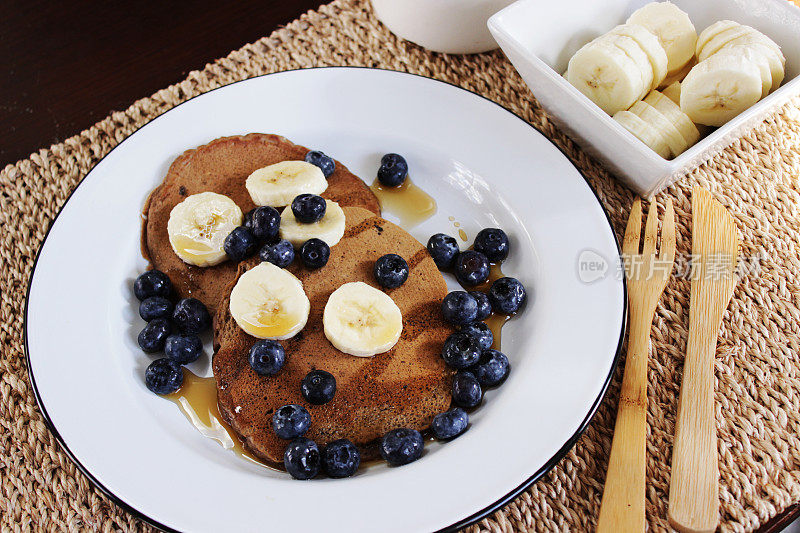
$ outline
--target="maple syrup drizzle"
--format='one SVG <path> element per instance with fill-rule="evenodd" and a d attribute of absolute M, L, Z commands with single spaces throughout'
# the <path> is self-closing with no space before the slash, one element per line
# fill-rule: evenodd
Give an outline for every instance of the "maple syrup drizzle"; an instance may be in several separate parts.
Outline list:
<path fill-rule="evenodd" d="M 381 209 L 393 214 L 399 218 L 401 226 L 405 229 L 415 226 L 434 215 L 438 209 L 435 199 L 413 183 L 408 176 L 401 185 L 396 187 L 386 187 L 376 180 L 370 187 L 379 200 Z"/>
<path fill-rule="evenodd" d="M 177 391 L 163 397 L 176 404 L 189 421 L 203 436 L 216 441 L 225 449 L 244 459 L 264 467 L 275 470 L 274 466 L 266 464 L 244 448 L 241 441 L 232 429 L 224 420 L 219 411 L 217 400 L 217 391 L 215 377 L 200 377 L 184 367 L 184 379 L 181 388 Z"/>

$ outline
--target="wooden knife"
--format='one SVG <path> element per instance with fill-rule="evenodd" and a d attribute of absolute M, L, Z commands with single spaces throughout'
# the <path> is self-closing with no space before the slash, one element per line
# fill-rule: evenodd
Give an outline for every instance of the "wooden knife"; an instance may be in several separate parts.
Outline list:
<path fill-rule="evenodd" d="M 677 415 L 675 440 L 673 450 L 668 516 L 670 524 L 680 532 L 715 532 L 719 521 L 719 479 L 717 437 L 714 410 L 714 362 L 717 338 L 724 312 L 730 301 L 738 279 L 736 270 L 740 241 L 734 219 L 727 210 L 704 189 L 695 186 L 692 199 L 692 266 L 689 334 Z"/>

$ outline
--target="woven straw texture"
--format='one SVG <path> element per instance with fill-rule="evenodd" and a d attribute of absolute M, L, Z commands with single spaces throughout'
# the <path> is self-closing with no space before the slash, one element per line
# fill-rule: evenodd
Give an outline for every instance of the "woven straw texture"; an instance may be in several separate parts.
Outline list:
<path fill-rule="evenodd" d="M 634 196 L 553 126 L 501 52 L 464 57 L 434 54 L 394 37 L 377 21 L 365 0 L 338 0 L 198 71 L 191 72 L 187 79 L 106 118 L 88 130 L 2 170 L 0 204 L 2 280 L 0 299 L 0 426 L 0 527 L 13 529 L 138 530 L 148 527 L 116 506 L 90 484 L 62 452 L 36 406 L 24 361 L 22 321 L 24 297 L 34 258 L 48 226 L 75 186 L 104 155 L 143 124 L 183 101 L 221 85 L 265 73 L 312 66 L 353 65 L 402 70 L 444 80 L 486 96 L 523 117 L 560 146 L 595 187 L 620 236 Z M 724 321 L 716 364 L 716 420 L 720 441 L 722 531 L 754 530 L 800 498 L 800 374 L 798 365 L 800 333 L 800 100 L 796 99 L 677 185 L 658 196 L 674 198 L 678 225 L 678 254 L 690 253 L 691 187 L 698 184 L 708 189 L 733 213 L 743 237 L 743 255 L 761 257 L 759 273 L 746 276 L 738 286 Z M 621 371 L 617 372 L 609 394 L 587 431 L 555 469 L 506 507 L 469 530 L 593 530 L 609 453 Z M 665 531 L 672 439 L 688 325 L 689 280 L 676 277 L 669 283 L 652 328 L 653 349 L 649 370 L 647 518 L 650 530 Z"/>

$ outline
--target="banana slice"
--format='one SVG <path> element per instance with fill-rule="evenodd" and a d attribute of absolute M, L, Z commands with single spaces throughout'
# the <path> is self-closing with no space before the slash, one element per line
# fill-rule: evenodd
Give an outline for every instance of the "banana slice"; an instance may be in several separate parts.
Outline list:
<path fill-rule="evenodd" d="M 687 149 L 688 145 L 683 137 L 677 129 L 665 116 L 650 105 L 643 101 L 639 101 L 634 104 L 629 111 L 635 114 L 647 123 L 653 126 L 656 131 L 660 134 L 663 140 L 668 146 L 672 156 L 675 157 Z"/>
<path fill-rule="evenodd" d="M 290 204 L 296 196 L 303 193 L 320 194 L 326 190 L 327 182 L 320 168 L 304 161 L 284 161 L 254 171 L 246 180 L 245 185 L 254 203 L 258 206 L 282 207 Z"/>
<path fill-rule="evenodd" d="M 742 25 L 737 26 L 721 32 L 708 41 L 701 52 L 697 56 L 699 62 L 701 62 L 718 52 L 727 44 L 735 39 L 749 34 L 753 31 L 750 27 Z"/>
<path fill-rule="evenodd" d="M 345 225 L 345 215 L 338 203 L 326 199 L 326 212 L 322 219 L 313 223 L 303 223 L 297 220 L 291 209 L 287 207 L 282 211 L 280 226 L 280 237 L 289 241 L 295 248 L 299 248 L 304 242 L 312 238 L 321 239 L 331 247 L 338 243 L 344 235 Z"/>
<path fill-rule="evenodd" d="M 238 226 L 242 224 L 242 210 L 227 196 L 211 192 L 205 192 L 188 196 L 171 210 L 167 226 L 168 238 L 174 252 L 186 263 L 202 267 L 217 265 L 227 258 L 223 247 L 225 238 Z"/>
<path fill-rule="evenodd" d="M 661 92 L 662 94 L 674 102 L 678 105 L 680 105 L 680 98 L 681 86 L 680 82 L 674 82 L 674 83 L 665 88 Z"/>
<path fill-rule="evenodd" d="M 728 45 L 743 44 L 762 44 L 771 48 L 779 58 L 781 64 L 785 66 L 785 58 L 779 45 L 766 35 L 753 28 L 747 27 L 750 31 L 744 35 L 736 38 L 729 42 Z"/>
<path fill-rule="evenodd" d="M 613 119 L 619 123 L 627 130 L 662 157 L 666 159 L 670 156 L 670 149 L 660 133 L 651 125 L 632 112 L 624 110 L 614 114 Z"/>
<path fill-rule="evenodd" d="M 759 32 L 754 32 L 732 40 L 723 47 L 723 50 L 739 47 L 743 47 L 763 54 L 768 62 L 772 81 L 770 91 L 775 89 L 780 86 L 785 76 L 785 58 L 778 45 L 773 41 Z"/>
<path fill-rule="evenodd" d="M 697 127 L 687 115 L 680 108 L 679 103 L 675 102 L 658 91 L 653 91 L 646 97 L 644 101 L 653 107 L 668 119 L 676 128 L 684 138 L 688 146 L 691 146 L 697 142 L 701 135 Z"/>
<path fill-rule="evenodd" d="M 281 340 L 291 338 L 305 326 L 310 312 L 310 302 L 299 279 L 287 270 L 278 267 L 268 262 L 262 262 L 240 276 L 230 294 L 230 312 L 239 327 L 250 335 L 262 339 Z"/>
<path fill-rule="evenodd" d="M 642 95 L 642 74 L 634 61 L 621 48 L 596 39 L 579 49 L 569 61 L 566 79 L 581 92 L 607 113 L 612 115 L 618 111 L 629 108 Z"/>
<path fill-rule="evenodd" d="M 668 59 L 667 72 L 674 72 L 680 69 L 694 57 L 697 39 L 697 33 L 688 15 L 674 4 L 667 2 L 652 2 L 637 10 L 627 19 L 627 23 L 638 24 L 655 34 L 666 53 Z"/>
<path fill-rule="evenodd" d="M 717 53 L 695 66 L 681 84 L 680 108 L 690 117 L 693 122 L 711 126 L 720 126 L 758 101 L 762 93 L 762 82 L 760 70 L 752 61 L 735 49 Z"/>
<path fill-rule="evenodd" d="M 324 333 L 333 346 L 344 353 L 360 357 L 367 357 L 386 352 L 396 344 L 400 337 L 403 328 L 401 311 L 392 299 L 385 293 L 363 282 L 350 282 L 341 286 L 330 295 L 323 312 Z"/>
<path fill-rule="evenodd" d="M 722 20 L 716 22 L 705 29 L 698 36 L 696 47 L 696 56 L 700 55 L 705 45 L 713 38 L 722 32 L 739 26 L 739 23 L 729 20 Z"/>
<path fill-rule="evenodd" d="M 672 85 L 677 82 L 681 82 L 690 71 L 693 66 L 697 64 L 696 58 L 693 57 L 684 67 L 679 70 L 674 72 L 668 73 L 667 77 L 664 79 L 659 87 L 662 88 L 668 87 Z"/>
<path fill-rule="evenodd" d="M 743 44 L 737 45 L 733 45 L 730 43 L 717 53 L 725 53 L 740 54 L 758 67 L 762 82 L 762 98 L 768 95 L 772 88 L 773 82 L 771 63 L 769 56 L 774 57 L 770 48 L 764 45 L 759 46 Z"/>
<path fill-rule="evenodd" d="M 647 55 L 653 69 L 654 80 L 651 89 L 659 86 L 668 73 L 668 60 L 666 52 L 655 35 L 645 27 L 638 24 L 629 23 L 621 25 L 612 29 L 609 34 L 625 35 L 635 40 Z"/>
<path fill-rule="evenodd" d="M 653 70 L 647 55 L 641 48 L 636 41 L 629 37 L 617 34 L 607 34 L 598 39 L 616 46 L 622 49 L 636 64 L 641 75 L 643 92 L 638 98 L 642 98 L 651 90 L 653 83 Z"/>

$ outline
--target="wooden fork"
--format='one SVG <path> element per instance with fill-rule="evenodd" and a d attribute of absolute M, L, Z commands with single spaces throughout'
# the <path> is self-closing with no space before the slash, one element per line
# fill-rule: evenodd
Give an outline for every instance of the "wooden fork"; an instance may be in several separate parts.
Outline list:
<path fill-rule="evenodd" d="M 642 254 L 639 253 L 642 211 L 640 199 L 636 199 L 632 208 L 623 242 L 623 253 L 626 269 L 630 323 L 627 354 L 609 463 L 597 528 L 600 533 L 633 532 L 645 530 L 645 495 L 647 384 L 647 362 L 651 327 L 657 304 L 673 269 L 675 250 L 675 234 L 674 211 L 672 200 L 668 198 L 662 225 L 660 255 L 656 256 L 656 244 L 658 235 L 657 204 L 652 202 L 647 218 Z"/>

